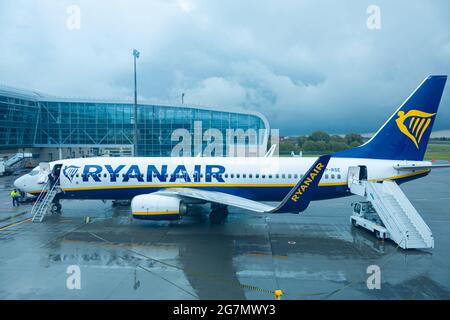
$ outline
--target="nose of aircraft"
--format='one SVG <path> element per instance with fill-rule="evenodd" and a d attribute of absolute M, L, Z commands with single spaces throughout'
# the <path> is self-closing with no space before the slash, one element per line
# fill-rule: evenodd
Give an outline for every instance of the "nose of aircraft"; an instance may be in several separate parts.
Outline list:
<path fill-rule="evenodd" d="M 24 190 L 25 185 L 24 184 L 24 177 L 22 176 L 15 180 L 13 184 L 16 189 L 19 189 Z"/>

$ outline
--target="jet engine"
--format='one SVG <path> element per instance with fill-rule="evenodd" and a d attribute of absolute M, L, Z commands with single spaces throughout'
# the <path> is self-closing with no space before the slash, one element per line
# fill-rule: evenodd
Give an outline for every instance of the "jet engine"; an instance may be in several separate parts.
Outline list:
<path fill-rule="evenodd" d="M 175 197 L 165 196 L 159 195 L 147 194 L 145 195 L 140 195 L 136 196 L 132 199 L 131 206 L 132 213 L 133 217 L 137 219 L 150 220 L 176 220 L 186 213 L 187 209 L 186 204 L 182 200 Z"/>

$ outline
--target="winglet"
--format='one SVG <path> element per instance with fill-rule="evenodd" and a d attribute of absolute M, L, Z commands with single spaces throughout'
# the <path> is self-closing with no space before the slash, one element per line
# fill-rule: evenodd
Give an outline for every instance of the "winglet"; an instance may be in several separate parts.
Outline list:
<path fill-rule="evenodd" d="M 273 213 L 299 213 L 306 210 L 316 191 L 320 180 L 325 171 L 327 165 L 332 155 L 323 155 L 317 159 L 317 160 L 297 184 L 286 196 L 278 206 L 270 212 Z"/>

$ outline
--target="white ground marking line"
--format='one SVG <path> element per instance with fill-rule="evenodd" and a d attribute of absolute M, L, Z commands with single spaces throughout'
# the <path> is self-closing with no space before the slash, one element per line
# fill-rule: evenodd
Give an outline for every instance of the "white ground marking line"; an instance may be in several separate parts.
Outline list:
<path fill-rule="evenodd" d="M 450 197 L 440 197 L 442 198 L 437 198 L 433 200 L 450 200 Z M 432 199 L 427 199 L 423 198 L 421 199 L 412 199 L 415 201 L 428 201 Z"/>

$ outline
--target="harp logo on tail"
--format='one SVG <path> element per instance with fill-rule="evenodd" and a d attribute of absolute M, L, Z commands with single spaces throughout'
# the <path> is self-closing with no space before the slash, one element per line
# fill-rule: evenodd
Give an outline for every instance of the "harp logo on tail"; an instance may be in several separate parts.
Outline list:
<path fill-rule="evenodd" d="M 432 117 L 436 115 L 436 113 L 428 113 L 418 110 L 411 110 L 406 113 L 406 115 L 404 111 L 398 111 L 398 118 L 395 120 L 397 125 L 401 132 L 407 136 L 415 145 L 418 150 L 423 135 L 431 123 Z"/>

